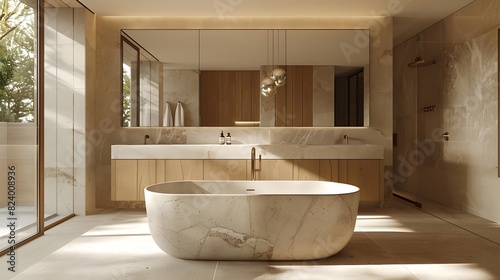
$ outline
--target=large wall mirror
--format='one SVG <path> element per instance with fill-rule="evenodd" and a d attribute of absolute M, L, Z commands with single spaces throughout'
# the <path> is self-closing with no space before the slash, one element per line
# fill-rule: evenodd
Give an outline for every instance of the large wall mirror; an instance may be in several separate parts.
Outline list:
<path fill-rule="evenodd" d="M 206 126 L 257 126 L 266 127 L 283 126 L 304 127 L 369 126 L 369 103 L 369 34 L 367 30 L 164 30 L 122 30 L 122 75 L 123 79 L 122 126 L 187 126 L 191 127 Z M 273 69 L 280 67 L 286 72 L 286 83 L 278 88 L 275 95 L 268 97 L 261 95 L 260 83 L 262 79 L 269 76 Z"/>

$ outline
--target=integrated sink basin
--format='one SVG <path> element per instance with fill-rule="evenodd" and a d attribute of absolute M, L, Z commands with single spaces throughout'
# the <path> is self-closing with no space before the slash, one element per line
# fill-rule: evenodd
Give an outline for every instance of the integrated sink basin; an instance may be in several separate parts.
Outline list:
<path fill-rule="evenodd" d="M 384 153 L 382 146 L 368 144 L 362 145 L 304 145 L 282 144 L 237 144 L 229 145 L 207 144 L 168 144 L 166 145 L 112 145 L 111 156 L 112 159 L 250 159 L 250 152 L 252 147 L 255 147 L 257 154 L 262 156 L 262 159 L 383 159 Z"/>

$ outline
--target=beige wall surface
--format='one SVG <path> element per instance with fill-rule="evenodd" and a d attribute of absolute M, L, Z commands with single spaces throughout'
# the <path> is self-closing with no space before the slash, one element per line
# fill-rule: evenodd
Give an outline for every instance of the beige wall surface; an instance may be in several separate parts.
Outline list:
<path fill-rule="evenodd" d="M 216 143 L 221 129 L 231 132 L 233 143 L 259 143 L 332 144 L 341 143 L 343 134 L 348 134 L 352 139 L 351 143 L 369 143 L 383 146 L 385 153 L 385 171 L 391 170 L 392 162 L 392 101 L 393 97 L 392 86 L 392 49 L 393 41 L 392 18 L 388 17 L 296 18 L 277 17 L 273 18 L 241 18 L 223 17 L 218 18 L 100 17 L 98 15 L 96 23 L 96 86 L 94 107 L 95 113 L 95 127 L 93 131 L 95 141 L 92 152 L 95 156 L 95 193 L 87 192 L 87 203 L 99 208 L 134 207 L 134 202 L 111 202 L 111 144 L 143 144 L 146 133 L 154 143 Z M 120 86 L 120 29 L 293 29 L 370 29 L 370 126 L 366 128 L 190 128 L 120 128 L 121 111 L 120 106 L 121 99 Z M 363 47 L 364 41 L 354 37 L 352 42 L 348 42 L 352 48 Z M 390 176 L 387 176 L 386 187 L 390 187 Z"/>

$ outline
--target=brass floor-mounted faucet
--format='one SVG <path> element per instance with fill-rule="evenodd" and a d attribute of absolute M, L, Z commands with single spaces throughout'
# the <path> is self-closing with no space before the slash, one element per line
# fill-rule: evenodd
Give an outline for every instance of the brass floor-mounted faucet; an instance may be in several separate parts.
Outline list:
<path fill-rule="evenodd" d="M 255 147 L 252 147 L 251 152 L 251 180 L 256 180 L 256 172 L 261 170 L 261 155 L 259 155 L 259 168 L 256 168 L 255 159 L 256 161 L 256 152 Z"/>

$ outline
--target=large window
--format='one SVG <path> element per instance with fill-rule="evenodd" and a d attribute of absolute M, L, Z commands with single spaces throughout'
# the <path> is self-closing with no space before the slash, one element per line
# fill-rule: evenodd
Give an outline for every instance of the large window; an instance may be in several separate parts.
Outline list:
<path fill-rule="evenodd" d="M 0 252 L 5 253 L 13 252 L 18 244 L 33 236 L 40 233 L 39 188 L 38 180 L 39 176 L 39 126 L 38 109 L 37 60 L 38 43 L 37 36 L 38 22 L 37 1 L 4 0 L 0 2 L 0 139 Z"/>

